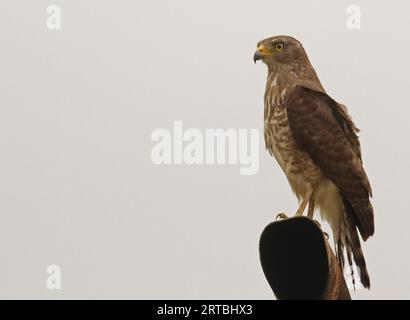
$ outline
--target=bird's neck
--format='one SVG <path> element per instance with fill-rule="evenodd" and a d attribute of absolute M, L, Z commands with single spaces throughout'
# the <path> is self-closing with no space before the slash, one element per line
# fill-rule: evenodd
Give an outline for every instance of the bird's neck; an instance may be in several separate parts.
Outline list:
<path fill-rule="evenodd" d="M 315 83 L 321 86 L 320 81 L 310 61 L 306 60 L 307 61 L 299 62 L 297 61 L 293 63 L 289 64 L 285 64 L 275 63 L 268 66 L 268 83 L 270 79 L 277 79 L 277 83 L 281 83 L 282 85 L 293 84 L 297 84 L 303 82 L 308 82 Z"/>

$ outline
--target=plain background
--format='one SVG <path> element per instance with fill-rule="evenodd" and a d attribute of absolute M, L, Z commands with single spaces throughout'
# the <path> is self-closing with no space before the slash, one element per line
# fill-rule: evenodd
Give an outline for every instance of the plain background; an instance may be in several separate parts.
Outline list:
<path fill-rule="evenodd" d="M 376 234 L 363 246 L 373 284 L 371 290 L 353 293 L 353 298 L 410 298 L 409 226 L 410 222 L 408 189 L 410 154 L 409 98 L 410 46 L 408 40 L 410 3 L 404 0 L 391 2 L 355 1 L 185 1 L 3 0 L 0 4 L 0 224 L 0 298 L 99 298 L 272 299 L 273 295 L 259 265 L 258 246 L 260 232 L 280 211 L 295 212 L 297 203 L 280 168 L 264 149 L 261 135 L 259 174 L 252 176 L 239 176 L 239 166 L 155 166 L 150 160 L 152 131 L 158 128 L 171 129 L 172 122 L 181 119 L 185 128 L 263 128 L 263 96 L 267 67 L 251 62 L 257 41 L 272 35 L 285 34 L 297 37 L 303 44 L 324 86 L 333 98 L 347 105 L 361 133 L 365 166 L 374 190 Z M 60 265 L 62 272 L 62 291 L 51 291 L 46 288 L 46 267 L 52 264 Z M 51 31 L 46 28 L 46 7 L 54 4 L 62 7 L 62 31 Z M 360 5 L 363 25 L 360 30 L 348 30 L 346 8 L 352 4 Z"/>

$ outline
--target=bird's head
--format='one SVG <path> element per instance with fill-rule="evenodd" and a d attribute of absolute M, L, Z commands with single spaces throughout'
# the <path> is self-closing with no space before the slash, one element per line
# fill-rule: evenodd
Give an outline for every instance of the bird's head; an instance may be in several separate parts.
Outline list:
<path fill-rule="evenodd" d="M 307 60 L 307 56 L 303 47 L 299 41 L 291 37 L 287 36 L 274 36 L 261 41 L 257 44 L 257 48 L 254 54 L 253 58 L 254 62 L 261 60 L 269 67 L 273 67 L 278 64 L 283 64 L 288 65 L 296 62 L 304 62 Z"/>

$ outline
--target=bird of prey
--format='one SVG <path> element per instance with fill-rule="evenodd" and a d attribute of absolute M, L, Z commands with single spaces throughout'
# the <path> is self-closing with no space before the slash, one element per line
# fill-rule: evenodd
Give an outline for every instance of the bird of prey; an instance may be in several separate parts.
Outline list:
<path fill-rule="evenodd" d="M 308 205 L 308 217 L 312 218 L 315 208 L 320 209 L 321 218 L 329 223 L 333 233 L 336 255 L 341 266 L 344 270 L 345 254 L 353 274 L 353 261 L 358 269 L 361 282 L 365 288 L 370 288 L 370 281 L 358 234 L 358 230 L 364 242 L 374 234 L 374 214 L 370 199 L 372 192 L 370 184 L 362 162 L 361 149 L 357 134 L 358 130 L 348 113 L 347 108 L 330 97 L 324 89 L 301 43 L 290 36 L 275 36 L 258 42 L 253 61 L 261 60 L 267 65 L 268 71 L 264 100 L 264 135 L 266 148 L 276 159 L 286 176 L 293 191 L 301 203 L 295 215 L 302 215 Z"/>

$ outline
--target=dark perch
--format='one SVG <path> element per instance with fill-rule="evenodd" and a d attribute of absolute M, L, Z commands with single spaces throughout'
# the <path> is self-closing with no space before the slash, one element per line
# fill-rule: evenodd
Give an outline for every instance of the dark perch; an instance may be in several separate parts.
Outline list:
<path fill-rule="evenodd" d="M 312 299 L 351 300 L 342 271 L 322 231 L 314 221 L 306 217 L 295 217 L 270 223 L 263 231 L 260 240 L 260 259 L 264 273 L 277 299 Z"/>

